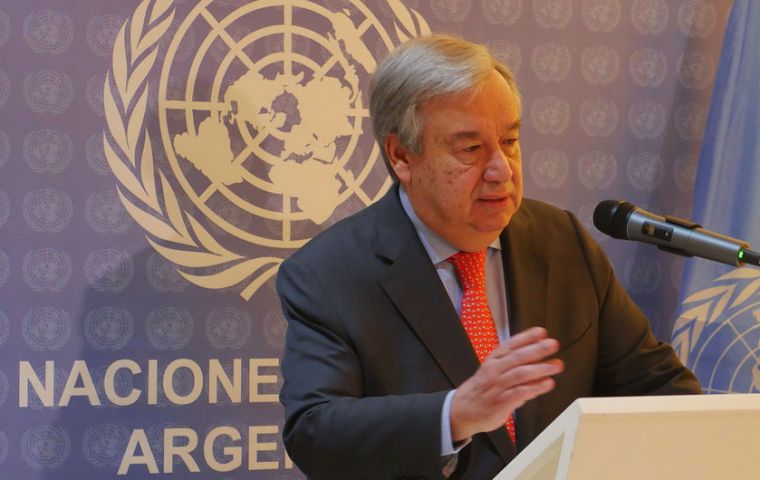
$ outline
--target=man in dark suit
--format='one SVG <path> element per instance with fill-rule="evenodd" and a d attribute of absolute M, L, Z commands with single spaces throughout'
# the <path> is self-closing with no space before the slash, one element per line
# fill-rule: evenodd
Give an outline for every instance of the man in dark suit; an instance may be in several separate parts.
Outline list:
<path fill-rule="evenodd" d="M 646 319 L 618 283 L 605 256 L 572 214 L 522 197 L 519 94 L 511 73 L 484 47 L 455 38 L 435 35 L 405 43 L 379 66 L 372 83 L 370 109 L 375 133 L 396 184 L 382 200 L 322 233 L 282 265 L 277 286 L 289 324 L 282 369 L 285 382 L 280 396 L 286 410 L 284 437 L 289 455 L 311 479 L 457 478 L 483 480 L 492 478 L 573 400 L 585 396 L 697 393 L 701 390 L 694 376 L 681 365 L 670 348 L 654 339 Z M 476 274 L 486 279 L 475 295 L 455 259 L 459 254 L 482 259 Z M 508 431 L 515 424 L 515 440 Z"/>

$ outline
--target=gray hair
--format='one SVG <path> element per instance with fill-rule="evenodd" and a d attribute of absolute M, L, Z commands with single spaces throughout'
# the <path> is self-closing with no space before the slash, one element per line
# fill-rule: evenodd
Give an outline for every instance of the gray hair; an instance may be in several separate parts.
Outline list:
<path fill-rule="evenodd" d="M 421 153 L 421 134 L 423 119 L 418 116 L 417 110 L 424 102 L 434 98 L 463 92 L 480 86 L 494 70 L 504 78 L 515 95 L 520 109 L 520 95 L 513 75 L 507 66 L 497 60 L 486 46 L 470 42 L 458 37 L 434 34 L 409 40 L 389 54 L 378 67 L 372 78 L 370 89 L 370 113 L 375 137 L 379 145 L 390 174 L 396 179 L 383 146 L 388 134 L 396 134 L 404 147 L 417 154 Z"/>

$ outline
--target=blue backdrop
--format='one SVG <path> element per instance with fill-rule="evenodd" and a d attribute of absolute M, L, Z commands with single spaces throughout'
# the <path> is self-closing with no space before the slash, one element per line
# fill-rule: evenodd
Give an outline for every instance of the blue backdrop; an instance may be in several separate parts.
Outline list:
<path fill-rule="evenodd" d="M 400 41 L 430 31 L 456 33 L 486 44 L 515 71 L 524 97 L 522 138 L 526 194 L 568 208 L 590 227 L 593 206 L 605 198 L 622 198 L 654 211 L 689 217 L 702 137 L 730 0 L 189 0 L 0 0 L 0 479 L 145 478 L 299 479 L 281 445 L 282 412 L 277 400 L 285 325 L 272 282 L 280 262 L 317 232 L 375 200 L 389 185 L 367 119 L 367 84 L 376 63 Z M 677 310 L 682 261 L 649 247 L 615 241 L 593 233 L 610 255 L 617 272 L 661 338 L 669 338 Z"/>

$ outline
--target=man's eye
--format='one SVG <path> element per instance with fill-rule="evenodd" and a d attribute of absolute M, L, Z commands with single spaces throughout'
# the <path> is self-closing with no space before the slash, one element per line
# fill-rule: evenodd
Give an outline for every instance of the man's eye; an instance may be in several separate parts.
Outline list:
<path fill-rule="evenodd" d="M 464 146 L 463 151 L 468 152 L 473 152 L 477 151 L 480 147 L 480 145 L 469 145 L 465 147 Z"/>
<path fill-rule="evenodd" d="M 518 138 L 510 138 L 503 140 L 503 144 L 510 146 L 517 144 L 518 140 Z"/>

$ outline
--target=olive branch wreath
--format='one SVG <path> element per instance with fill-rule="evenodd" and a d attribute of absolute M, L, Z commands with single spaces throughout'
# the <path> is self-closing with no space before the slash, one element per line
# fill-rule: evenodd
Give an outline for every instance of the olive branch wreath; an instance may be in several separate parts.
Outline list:
<path fill-rule="evenodd" d="M 714 280 L 717 285 L 698 291 L 683 300 L 682 305 L 689 308 L 680 314 L 676 325 L 680 324 L 684 325 L 672 339 L 673 346 L 685 364 L 688 360 L 688 355 L 694 347 L 701 334 L 704 327 L 718 320 L 727 309 L 733 309 L 741 305 L 760 289 L 760 270 L 745 267 L 730 271 Z"/>
<path fill-rule="evenodd" d="M 195 217 L 181 207 L 178 199 L 164 173 L 156 168 L 150 135 L 145 125 L 150 81 L 148 77 L 157 59 L 160 42 L 172 24 L 175 12 L 172 0 L 145 0 L 140 3 L 131 17 L 125 21 L 115 39 L 111 65 L 105 79 L 103 99 L 107 128 L 103 133 L 104 153 L 109 166 L 118 181 L 117 192 L 128 213 L 147 232 L 146 237 L 151 246 L 163 257 L 177 266 L 179 273 L 187 280 L 203 288 L 220 289 L 238 285 L 258 272 L 263 272 L 248 283 L 239 294 L 248 301 L 262 284 L 275 275 L 283 259 L 272 256 L 247 258 L 229 250 L 216 241 Z M 388 0 L 388 4 L 396 17 L 395 26 L 396 35 L 401 42 L 420 35 L 430 33 L 429 27 L 419 13 L 404 6 L 400 0 Z M 212 273 L 188 272 L 195 269 L 211 269 Z"/>

